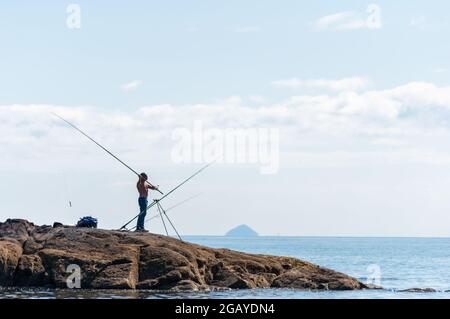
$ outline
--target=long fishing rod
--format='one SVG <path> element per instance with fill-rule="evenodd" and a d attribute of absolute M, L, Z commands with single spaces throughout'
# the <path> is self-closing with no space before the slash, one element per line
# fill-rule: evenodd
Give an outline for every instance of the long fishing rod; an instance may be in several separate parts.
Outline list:
<path fill-rule="evenodd" d="M 147 206 L 147 210 L 149 209 L 168 196 L 180 187 L 197 175 L 205 169 L 217 161 L 215 160 L 214 160 L 203 167 L 197 171 L 192 175 L 179 184 L 159 199 L 158 200 L 154 200 L 152 203 Z M 133 218 L 120 228 L 120 230 L 125 229 L 132 222 L 142 214 L 142 212 L 141 212 Z"/>
<path fill-rule="evenodd" d="M 187 202 L 201 195 L 203 193 L 199 193 L 197 194 L 192 196 L 172 206 L 171 206 L 165 210 L 167 212 Z M 154 216 L 154 217 L 149 219 L 149 220 L 154 218 L 158 216 Z"/>
<path fill-rule="evenodd" d="M 166 213 L 179 206 L 201 195 L 203 193 L 199 193 L 186 199 L 172 206 L 165 210 Z M 149 218 L 144 221 L 144 224 L 156 218 L 161 217 L 160 213 L 155 215 Z M 130 229 L 132 232 L 133 230 L 138 227 L 136 226 L 135 226 Z"/>
<path fill-rule="evenodd" d="M 51 112 L 52 114 L 60 119 L 79 132 L 90 140 L 118 161 L 135 174 L 140 178 L 142 176 L 138 173 L 128 165 L 121 160 L 107 149 L 100 144 L 80 129 L 76 126 L 67 120 L 57 114 L 53 112 Z M 150 183 L 150 182 L 146 181 L 147 185 L 148 184 L 156 190 L 161 194 L 163 195 L 163 194 L 160 190 Z"/>

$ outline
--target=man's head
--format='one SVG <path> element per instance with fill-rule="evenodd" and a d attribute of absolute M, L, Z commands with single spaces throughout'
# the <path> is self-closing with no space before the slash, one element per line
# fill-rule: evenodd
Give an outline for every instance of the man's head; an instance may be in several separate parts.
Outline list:
<path fill-rule="evenodd" d="M 148 177 L 146 173 L 141 173 L 140 175 L 141 179 L 143 179 L 145 181 L 149 180 L 148 179 Z"/>

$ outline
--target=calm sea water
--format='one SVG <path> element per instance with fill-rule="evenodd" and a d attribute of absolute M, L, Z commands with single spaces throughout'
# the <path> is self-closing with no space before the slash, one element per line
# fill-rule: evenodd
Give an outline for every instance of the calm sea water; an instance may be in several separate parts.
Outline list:
<path fill-rule="evenodd" d="M 301 291 L 290 289 L 264 289 L 199 293 L 180 293 L 176 294 L 156 293 L 151 293 L 144 291 L 93 291 L 9 289 L 0 289 L 0 298 L 450 298 L 450 238 L 348 238 L 326 237 L 273 237 L 235 238 L 204 236 L 192 236 L 183 238 L 188 241 L 211 247 L 228 248 L 246 252 L 297 257 L 353 276 L 364 282 L 368 280 L 379 280 L 384 289 L 342 292 L 317 292 Z M 403 292 L 398 291 L 409 288 L 432 288 L 438 291 L 429 293 Z"/>

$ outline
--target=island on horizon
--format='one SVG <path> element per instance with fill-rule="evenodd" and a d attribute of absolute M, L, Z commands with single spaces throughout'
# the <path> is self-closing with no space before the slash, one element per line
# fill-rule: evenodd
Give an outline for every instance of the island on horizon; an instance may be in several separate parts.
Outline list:
<path fill-rule="evenodd" d="M 230 237 L 255 237 L 259 236 L 258 233 L 251 228 L 247 225 L 246 224 L 242 224 L 228 231 L 225 235 L 225 236 Z"/>

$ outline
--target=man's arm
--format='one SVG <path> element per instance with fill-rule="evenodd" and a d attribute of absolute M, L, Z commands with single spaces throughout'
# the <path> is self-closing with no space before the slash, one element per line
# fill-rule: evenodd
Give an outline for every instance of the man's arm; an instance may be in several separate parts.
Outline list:
<path fill-rule="evenodd" d="M 150 185 L 149 181 L 148 183 L 146 183 L 148 189 L 157 190 L 158 188 L 158 186 L 156 186 Z"/>

